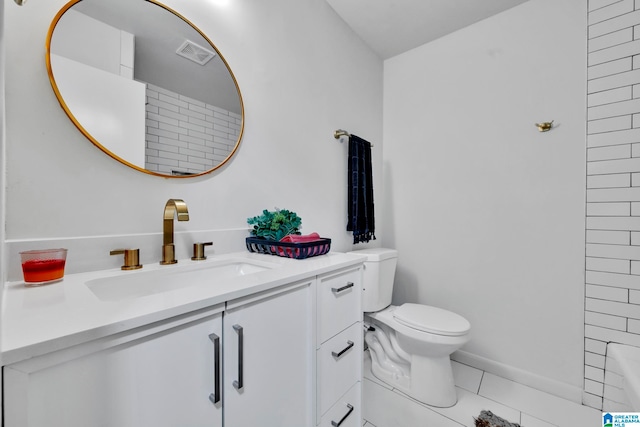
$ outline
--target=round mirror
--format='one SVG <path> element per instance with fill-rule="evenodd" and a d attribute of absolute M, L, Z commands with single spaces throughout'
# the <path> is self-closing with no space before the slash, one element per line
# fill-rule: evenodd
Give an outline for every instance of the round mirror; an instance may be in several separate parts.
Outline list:
<path fill-rule="evenodd" d="M 236 79 L 221 54 L 205 34 L 177 12 L 154 0 L 72 0 L 59 11 L 50 27 L 46 44 L 46 63 L 52 87 L 63 109 L 79 130 L 93 143 L 111 157 L 139 171 L 165 177 L 192 177 L 209 173 L 227 162 L 236 151 L 242 137 L 244 112 L 242 99 Z"/>

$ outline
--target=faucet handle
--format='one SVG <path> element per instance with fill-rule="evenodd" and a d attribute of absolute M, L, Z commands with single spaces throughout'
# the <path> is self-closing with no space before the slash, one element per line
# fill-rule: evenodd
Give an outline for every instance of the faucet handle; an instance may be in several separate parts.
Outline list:
<path fill-rule="evenodd" d="M 110 255 L 124 254 L 124 265 L 120 266 L 122 270 L 132 270 L 139 269 L 143 267 L 139 262 L 139 249 L 118 249 L 110 251 Z"/>
<path fill-rule="evenodd" d="M 204 247 L 207 246 L 212 246 L 212 242 L 199 242 L 193 244 L 193 256 L 191 259 L 195 261 L 204 260 L 206 260 L 205 251 Z"/>

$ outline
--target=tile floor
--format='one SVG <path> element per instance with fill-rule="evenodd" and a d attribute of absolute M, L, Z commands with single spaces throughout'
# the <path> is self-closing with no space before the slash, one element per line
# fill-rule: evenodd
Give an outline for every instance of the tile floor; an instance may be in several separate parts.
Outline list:
<path fill-rule="evenodd" d="M 363 389 L 363 414 L 365 427 L 475 427 L 474 418 L 483 410 L 490 410 L 495 414 L 513 423 L 519 423 L 523 427 L 602 427 L 600 411 L 563 399 L 548 394 L 460 363 L 453 362 L 454 374 L 458 395 L 458 402 L 453 408 L 439 408 L 427 406 L 415 401 L 378 380 L 371 374 L 370 367 L 371 362 L 367 352 L 365 355 Z"/>

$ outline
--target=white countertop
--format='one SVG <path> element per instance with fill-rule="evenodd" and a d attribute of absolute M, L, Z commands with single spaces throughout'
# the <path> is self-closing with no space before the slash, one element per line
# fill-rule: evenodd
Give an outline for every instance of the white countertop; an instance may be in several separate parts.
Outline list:
<path fill-rule="evenodd" d="M 140 270 L 124 271 L 117 269 L 68 275 L 61 281 L 37 287 L 28 287 L 22 282 L 8 282 L 4 289 L 1 342 L 2 363 L 6 365 L 148 324 L 204 308 L 335 270 L 356 265 L 364 261 L 364 257 L 350 254 L 335 253 L 299 260 L 246 252 L 212 256 L 204 261 L 180 260 L 178 264 L 163 266 L 157 264 L 147 264 Z M 222 260 L 249 260 L 271 264 L 271 269 L 218 281 L 213 276 L 210 283 L 196 284 L 165 292 L 113 301 L 103 301 L 86 285 L 88 281 L 101 278 L 125 276 L 132 278 L 139 274 L 154 275 L 164 271 L 168 273 L 191 267 L 203 268 L 208 263 L 216 263 Z"/>

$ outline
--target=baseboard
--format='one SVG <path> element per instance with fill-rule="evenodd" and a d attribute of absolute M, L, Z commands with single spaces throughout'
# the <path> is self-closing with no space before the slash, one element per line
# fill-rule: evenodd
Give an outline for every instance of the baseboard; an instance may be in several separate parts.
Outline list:
<path fill-rule="evenodd" d="M 582 400 L 583 390 L 579 387 L 574 386 L 545 377 L 508 365 L 498 362 L 470 353 L 463 351 L 457 351 L 451 355 L 451 359 L 455 361 L 490 373 L 518 383 L 577 403 L 582 405 Z"/>

